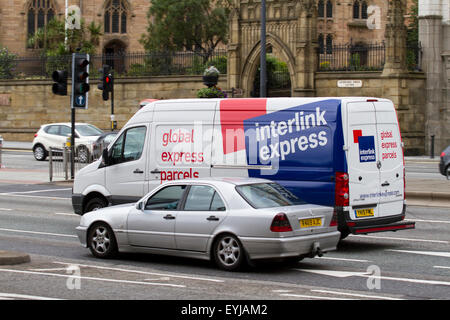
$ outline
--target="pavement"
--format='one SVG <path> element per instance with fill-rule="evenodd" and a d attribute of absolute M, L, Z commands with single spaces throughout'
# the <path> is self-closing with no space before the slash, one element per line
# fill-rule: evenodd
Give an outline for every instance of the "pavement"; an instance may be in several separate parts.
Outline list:
<path fill-rule="evenodd" d="M 407 205 L 431 206 L 446 207 L 450 208 L 450 181 L 442 177 L 442 179 L 410 178 L 406 178 L 406 195 Z M 71 186 L 73 181 L 60 178 L 50 183 L 48 170 L 0 168 L 0 178 L 2 182 L 34 184 L 51 184 Z M 17 252 L 0 251 L 0 265 L 5 264 L 10 264 L 25 263 L 30 261 L 29 255 Z M 32 142 L 3 141 L 3 149 L 12 150 L 31 150 Z M 420 156 L 416 157 L 405 157 L 406 164 L 419 163 L 435 163 L 437 172 L 439 157 L 432 158 L 425 156 Z"/>

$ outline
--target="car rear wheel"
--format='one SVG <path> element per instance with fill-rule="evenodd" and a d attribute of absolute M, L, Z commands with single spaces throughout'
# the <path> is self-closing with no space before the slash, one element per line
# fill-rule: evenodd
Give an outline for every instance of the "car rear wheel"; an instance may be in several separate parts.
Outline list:
<path fill-rule="evenodd" d="M 114 256 L 117 252 L 117 243 L 113 232 L 111 228 L 105 223 L 98 223 L 91 228 L 88 235 L 88 245 L 90 250 L 93 255 L 99 258 L 110 258 Z"/>
<path fill-rule="evenodd" d="M 44 161 L 45 160 L 47 156 L 47 152 L 45 148 L 41 145 L 35 145 L 33 149 L 33 154 L 36 160 L 40 161 Z"/>
<path fill-rule="evenodd" d="M 215 242 L 213 249 L 214 259 L 218 267 L 225 270 L 232 271 L 239 270 L 237 269 L 241 268 L 245 259 L 245 252 L 243 247 L 239 240 L 234 236 L 230 234 L 221 235 Z"/>

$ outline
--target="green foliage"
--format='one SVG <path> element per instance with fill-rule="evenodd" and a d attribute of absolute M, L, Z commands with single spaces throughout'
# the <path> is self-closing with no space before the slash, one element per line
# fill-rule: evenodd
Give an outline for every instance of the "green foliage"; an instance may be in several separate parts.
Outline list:
<path fill-rule="evenodd" d="M 151 5 L 148 12 L 148 23 L 147 34 L 143 34 L 140 41 L 144 47 L 146 51 L 173 51 L 182 50 L 191 51 L 201 56 L 205 64 L 219 43 L 227 43 L 228 28 L 227 24 L 231 6 L 231 0 L 151 0 Z"/>
<path fill-rule="evenodd" d="M 0 79 L 10 79 L 14 77 L 13 71 L 17 64 L 16 60 L 15 60 L 17 56 L 14 54 L 9 53 L 9 52 L 6 48 L 2 48 L 1 50 L 0 48 Z"/>
<path fill-rule="evenodd" d="M 200 89 L 197 93 L 197 97 L 200 98 L 226 98 L 227 96 L 226 92 L 222 91 L 221 89 L 216 87 L 217 86 L 212 86 L 212 87 Z"/>
<path fill-rule="evenodd" d="M 227 56 L 219 56 L 210 60 L 206 63 L 205 67 L 214 66 L 218 69 L 221 74 L 226 74 L 227 72 Z"/>

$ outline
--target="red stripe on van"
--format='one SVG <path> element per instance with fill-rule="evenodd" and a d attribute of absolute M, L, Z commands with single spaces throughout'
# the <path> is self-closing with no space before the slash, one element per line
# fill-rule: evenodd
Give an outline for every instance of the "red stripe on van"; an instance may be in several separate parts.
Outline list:
<path fill-rule="evenodd" d="M 248 99 L 225 99 L 220 101 L 220 117 L 224 154 L 236 152 L 241 150 L 245 150 L 244 120 L 266 114 L 267 99 L 250 98 Z"/>

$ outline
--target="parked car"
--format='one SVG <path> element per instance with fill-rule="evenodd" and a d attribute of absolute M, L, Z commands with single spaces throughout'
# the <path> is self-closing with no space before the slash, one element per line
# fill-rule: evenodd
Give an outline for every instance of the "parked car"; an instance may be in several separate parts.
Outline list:
<path fill-rule="evenodd" d="M 198 258 L 214 261 L 218 267 L 231 271 L 236 270 L 249 260 L 279 258 L 298 261 L 305 257 L 312 257 L 335 249 L 341 235 L 337 228 L 337 219 L 333 207 L 307 204 L 280 185 L 269 180 L 254 178 L 209 178 L 207 179 L 190 179 L 167 182 L 154 189 L 135 204 L 126 204 L 99 209 L 85 214 L 81 218 L 80 225 L 76 228 L 79 239 L 82 245 L 89 248 L 92 254 L 99 258 L 108 258 L 119 252 L 142 252 Z"/>
<path fill-rule="evenodd" d="M 35 134 L 32 146 L 33 153 L 36 160 L 43 161 L 47 158 L 50 148 L 62 149 L 67 139 L 71 134 L 71 123 L 53 123 L 42 125 L 38 132 Z M 92 143 L 104 132 L 93 125 L 85 123 L 75 123 L 75 145 L 76 155 L 80 162 L 87 162 L 92 154 Z"/>
<path fill-rule="evenodd" d="M 92 151 L 93 159 L 99 159 L 102 154 L 103 149 L 107 147 L 114 139 L 117 135 L 118 131 L 113 131 L 109 132 L 105 132 L 100 135 L 97 140 L 92 143 Z"/>
<path fill-rule="evenodd" d="M 444 149 L 440 156 L 440 160 L 439 167 L 440 173 L 445 176 L 450 177 L 450 145 L 445 149 Z"/>

